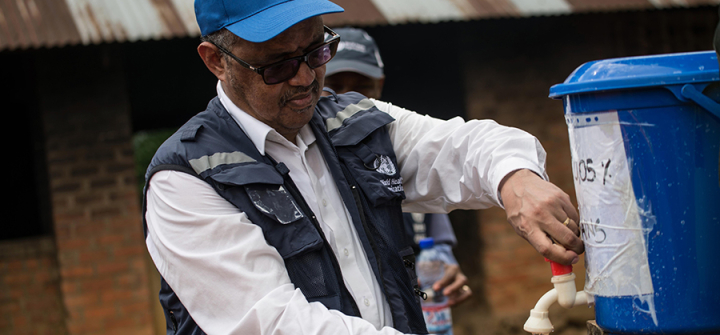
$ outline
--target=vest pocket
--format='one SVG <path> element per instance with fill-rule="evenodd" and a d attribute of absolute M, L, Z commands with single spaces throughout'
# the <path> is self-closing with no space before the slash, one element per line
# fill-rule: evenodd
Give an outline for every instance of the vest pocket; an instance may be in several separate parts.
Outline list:
<path fill-rule="evenodd" d="M 279 253 L 286 261 L 298 257 L 310 268 L 306 269 L 297 269 L 296 272 L 300 275 L 316 270 L 313 266 L 312 256 L 306 256 L 320 250 L 324 243 L 319 231 L 315 227 L 309 218 L 301 212 L 296 203 L 289 194 L 281 192 L 278 196 L 278 187 L 282 190 L 282 185 L 271 185 L 253 184 L 244 186 L 245 191 L 258 212 L 263 215 L 249 215 L 252 221 L 260 226 L 268 243 L 277 249 Z"/>
<path fill-rule="evenodd" d="M 262 180 L 257 176 L 250 182 L 237 185 L 240 179 L 231 177 L 233 173 L 241 173 L 243 168 L 236 168 L 236 172 L 231 173 L 227 171 L 222 175 L 223 179 L 232 179 L 234 184 L 224 183 L 223 195 L 245 212 L 253 223 L 261 227 L 267 243 L 275 248 L 283 259 L 288 275 L 295 287 L 300 289 L 307 300 L 320 302 L 327 306 L 340 306 L 340 299 L 338 283 L 327 248 L 323 247 L 325 242 L 312 221 L 309 213 L 303 213 L 300 204 L 301 199 L 294 199 L 290 191 L 273 179 Z M 250 179 L 245 175 L 245 180 Z"/>
<path fill-rule="evenodd" d="M 333 303 L 328 302 L 339 299 L 337 279 L 333 277 L 334 270 L 331 266 L 331 262 L 325 250 L 313 250 L 285 259 L 286 268 L 288 272 L 289 276 L 296 287 L 300 288 L 303 294 L 309 302 L 316 301 L 321 302 L 328 306 L 337 306 L 338 300 Z"/>
<path fill-rule="evenodd" d="M 373 206 L 396 204 L 405 198 L 399 169 L 392 144 L 385 126 L 395 120 L 390 115 L 377 109 L 370 100 L 362 100 L 368 103 L 362 102 L 358 104 L 366 107 L 365 109 L 348 116 L 345 110 L 336 114 L 344 117 L 340 126 L 330 126 L 331 119 L 337 121 L 338 117 L 327 119 L 326 123 L 329 136 L 340 158 L 346 165 Z"/>
<path fill-rule="evenodd" d="M 338 155 L 346 164 L 357 181 L 359 186 L 367 196 L 373 206 L 378 206 L 398 203 L 405 198 L 403 187 L 403 182 L 396 159 L 391 147 L 386 143 L 383 145 L 370 143 L 369 145 L 362 142 L 355 145 L 341 148 L 338 148 Z"/>
<path fill-rule="evenodd" d="M 267 243 L 276 248 L 281 256 L 286 259 L 314 250 L 321 249 L 323 242 L 320 234 L 308 217 L 300 208 L 297 202 L 283 186 L 283 178 L 272 165 L 261 163 L 252 163 L 226 167 L 213 172 L 207 177 L 217 184 L 216 190 L 226 199 L 243 211 L 253 223 L 261 227 Z"/>
<path fill-rule="evenodd" d="M 287 192 L 282 185 L 249 184 L 244 186 L 247 193 L 253 204 L 259 211 L 282 224 L 286 224 L 294 222 L 304 217 L 297 204 Z"/>

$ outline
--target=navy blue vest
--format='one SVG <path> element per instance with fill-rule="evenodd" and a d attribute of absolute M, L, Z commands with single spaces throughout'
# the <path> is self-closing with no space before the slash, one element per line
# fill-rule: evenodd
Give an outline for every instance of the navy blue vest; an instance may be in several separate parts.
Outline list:
<path fill-rule="evenodd" d="M 314 215 L 289 176 L 289 170 L 284 164 L 260 153 L 216 97 L 209 104 L 207 110 L 193 117 L 159 148 L 146 173 L 146 185 L 156 171 L 171 170 L 187 172 L 210 184 L 221 196 L 244 212 L 253 223 L 261 227 L 268 244 L 275 247 L 284 260 L 290 279 L 310 302 L 320 302 L 330 309 L 338 310 L 348 315 L 360 316 L 357 305 L 345 286 L 338 263 Z M 355 92 L 320 99 L 310 124 L 319 146 L 351 217 L 375 275 L 390 306 L 395 329 L 405 333 L 423 334 L 427 332 L 420 308 L 411 236 L 405 229 L 400 206 L 404 193 L 395 155 L 385 126 L 395 119 L 376 108 L 372 102 Z M 160 295 L 168 326 L 168 334 L 203 334 L 170 286 L 163 279 Z"/>

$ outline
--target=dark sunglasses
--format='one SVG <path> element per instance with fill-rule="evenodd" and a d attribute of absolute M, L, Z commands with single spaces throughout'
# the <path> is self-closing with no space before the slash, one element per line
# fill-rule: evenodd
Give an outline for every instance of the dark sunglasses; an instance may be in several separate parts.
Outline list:
<path fill-rule="evenodd" d="M 324 26 L 324 31 L 330 35 L 329 39 L 319 46 L 303 55 L 287 59 L 271 64 L 257 68 L 242 60 L 233 54 L 228 50 L 214 43 L 213 43 L 218 49 L 232 58 L 242 66 L 251 70 L 261 75 L 265 84 L 270 85 L 281 83 L 294 77 L 299 70 L 301 63 L 305 62 L 312 70 L 329 62 L 335 56 L 340 39 L 339 35 L 326 26 Z"/>

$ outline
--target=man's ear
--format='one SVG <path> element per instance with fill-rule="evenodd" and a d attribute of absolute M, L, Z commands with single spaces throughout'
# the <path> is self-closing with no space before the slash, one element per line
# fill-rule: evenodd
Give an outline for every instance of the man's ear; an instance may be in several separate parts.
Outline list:
<path fill-rule="evenodd" d="M 203 42 L 198 46 L 197 50 L 200 56 L 208 69 L 221 81 L 225 82 L 226 76 L 225 60 L 220 51 L 216 46 L 209 42 Z"/>
<path fill-rule="evenodd" d="M 378 95 L 377 99 L 381 99 L 379 98 L 381 97 L 385 79 L 385 77 L 383 77 L 379 79 L 376 79 L 376 83 L 377 97 Z"/>

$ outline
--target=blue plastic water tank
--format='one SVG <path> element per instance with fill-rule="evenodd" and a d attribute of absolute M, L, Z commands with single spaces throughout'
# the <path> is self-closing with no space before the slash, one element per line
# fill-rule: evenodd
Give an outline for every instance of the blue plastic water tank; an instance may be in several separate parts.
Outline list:
<path fill-rule="evenodd" d="M 596 323 L 609 333 L 654 334 L 720 333 L 720 103 L 720 74 L 715 51 L 600 60 L 583 64 L 562 83 L 550 88 L 550 98 L 562 99 L 570 138 L 576 192 L 581 218 L 581 229 L 586 248 L 586 290 L 595 297 Z"/>

